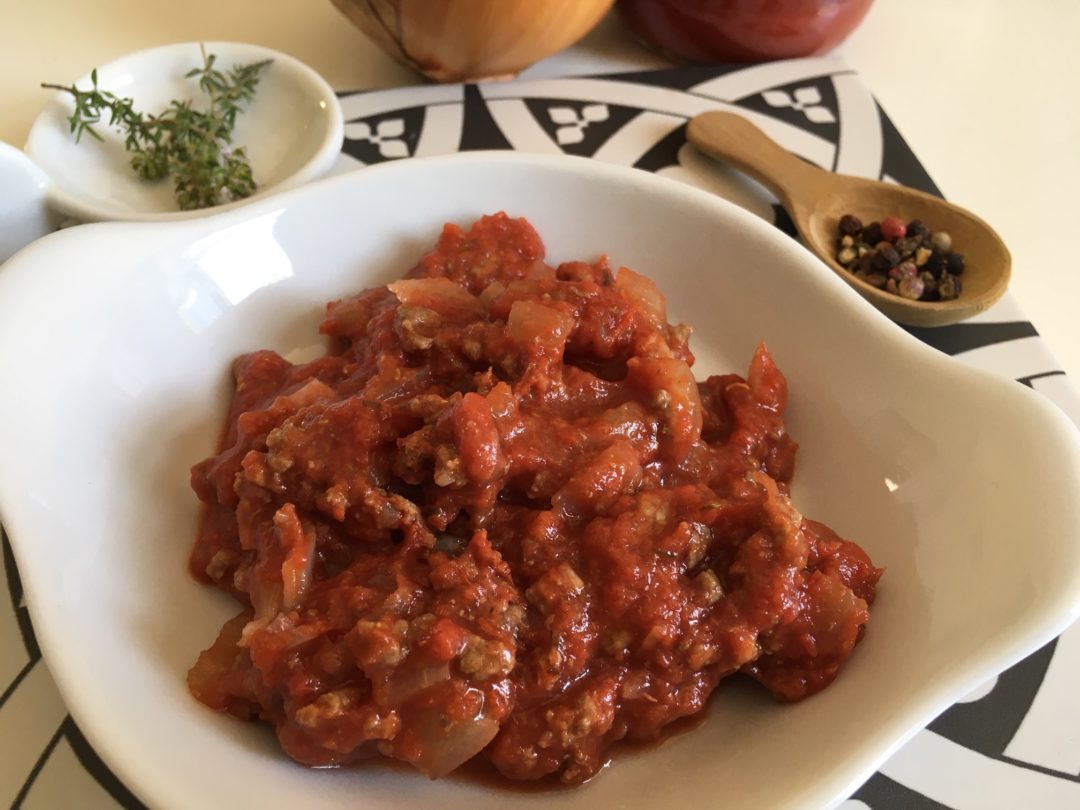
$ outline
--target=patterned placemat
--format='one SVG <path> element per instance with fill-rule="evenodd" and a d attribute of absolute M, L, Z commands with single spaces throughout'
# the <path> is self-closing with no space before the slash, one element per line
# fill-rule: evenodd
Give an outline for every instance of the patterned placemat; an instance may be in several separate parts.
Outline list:
<path fill-rule="evenodd" d="M 436 85 L 341 95 L 347 132 L 338 171 L 391 160 L 480 149 L 504 149 L 584 156 L 647 170 L 721 194 L 793 234 L 790 222 L 774 198 L 757 184 L 706 159 L 685 143 L 687 118 L 708 109 L 735 109 L 753 120 L 782 145 L 818 165 L 844 173 L 895 181 L 938 194 L 936 186 L 858 76 L 836 60 L 811 58 L 744 68 L 706 67 L 592 78 L 555 79 L 484 85 Z M 1080 808 L 1080 703 L 1074 699 L 1073 683 L 1080 682 L 1080 625 L 980 687 L 921 731 L 841 806 L 845 810 L 921 810 L 925 808 Z M 8 595 L 0 603 L 0 747 L 0 804 L 20 808 L 138 808 L 144 806 L 105 768 L 68 715 L 41 660 L 7 538 L 2 546 Z M 1008 294 L 998 305 L 969 322 L 939 329 L 910 329 L 917 338 L 962 361 L 1030 386 L 1052 400 L 1080 424 L 1080 399 L 1032 325 Z"/>

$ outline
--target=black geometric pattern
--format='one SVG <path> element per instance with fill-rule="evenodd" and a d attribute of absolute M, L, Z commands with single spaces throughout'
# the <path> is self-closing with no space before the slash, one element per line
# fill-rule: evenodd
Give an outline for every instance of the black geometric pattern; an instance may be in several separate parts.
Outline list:
<path fill-rule="evenodd" d="M 1002 758 L 1009 742 L 1014 736 L 1037 693 L 1053 655 L 1056 641 L 1052 641 L 1020 663 L 1000 675 L 993 689 L 977 701 L 956 704 L 933 721 L 927 728 L 965 747 L 994 758 Z"/>
<path fill-rule="evenodd" d="M 1053 370 L 1030 375 L 1027 375 L 1017 378 L 1017 381 L 1029 387 L 1034 387 L 1034 382 L 1045 378 L 1061 376 L 1065 376 L 1065 372 L 1060 370 Z"/>
<path fill-rule="evenodd" d="M 910 334 L 949 355 L 953 355 L 983 347 L 1029 337 L 1034 337 L 1039 334 L 1030 322 L 963 323 L 934 328 L 918 327 L 903 327 Z"/>
<path fill-rule="evenodd" d="M 135 797 L 106 766 L 94 751 L 77 726 L 72 718 L 68 715 L 61 727 L 63 733 L 81 765 L 116 802 L 127 810 L 147 810 L 146 806 Z"/>
<path fill-rule="evenodd" d="M 785 233 L 794 238 L 798 238 L 798 232 L 794 222 L 784 207 L 778 203 L 773 203 L 774 219 L 774 225 Z"/>
<path fill-rule="evenodd" d="M 459 151 L 471 151 L 491 149 L 508 150 L 514 148 L 496 123 L 488 107 L 476 85 L 466 85 L 464 89 L 465 99 L 465 116 L 459 143 Z"/>
<path fill-rule="evenodd" d="M 943 196 L 939 189 L 926 170 L 907 145 L 891 120 L 879 104 L 880 125 L 883 143 L 883 159 L 879 179 L 891 178 L 900 184 L 916 188 L 939 197 Z"/>
<path fill-rule="evenodd" d="M 737 101 L 740 106 L 752 111 L 778 118 L 797 127 L 804 129 L 835 143 L 839 136 L 839 122 L 838 101 L 831 77 L 823 76 L 790 83 L 742 98 Z"/>
<path fill-rule="evenodd" d="M 673 131 L 656 143 L 640 158 L 635 163 L 633 167 L 652 172 L 656 172 L 669 167 L 679 165 L 679 151 L 687 143 L 686 132 L 686 126 L 684 125 Z"/>
<path fill-rule="evenodd" d="M 618 105 L 561 100 L 527 99 L 526 105 L 537 122 L 566 153 L 587 157 L 592 156 L 609 137 L 621 129 L 626 123 L 639 114 L 639 110 Z"/>
<path fill-rule="evenodd" d="M 744 66 L 736 65 L 697 65 L 673 69 L 652 71 L 632 72 L 617 74 L 617 78 L 621 81 L 648 86 L 662 87 L 677 90 L 688 90 L 697 85 L 720 76 L 739 71 Z"/>
<path fill-rule="evenodd" d="M 425 114 L 425 107 L 415 107 L 352 120 L 346 123 L 342 151 L 368 165 L 413 156 L 423 128 Z"/>
<path fill-rule="evenodd" d="M 872 810 L 884 810 L 888 808 L 898 808 L 898 810 L 954 810 L 946 805 L 931 799 L 889 778 L 881 773 L 876 773 L 851 796 L 854 800 L 862 802 Z"/>
<path fill-rule="evenodd" d="M 739 73 L 741 66 L 697 66 L 672 70 L 632 73 L 591 79 L 590 88 L 612 80 L 596 99 L 525 93 L 528 82 L 513 85 L 522 88 L 521 101 L 534 123 L 564 152 L 591 157 L 645 112 L 687 117 L 677 111 L 637 107 L 627 85 L 678 96 L 702 83 Z M 807 59 L 804 77 L 792 81 L 789 68 L 783 81 L 732 97 L 746 111 L 767 116 L 836 146 L 842 126 L 866 126 L 881 140 L 882 154 L 878 175 L 940 196 L 939 190 L 883 110 L 874 105 L 878 120 L 871 122 L 840 121 L 841 94 L 827 64 Z M 999 676 L 991 689 L 979 698 L 950 708 L 929 725 L 930 731 L 978 755 L 1012 766 L 1080 783 L 1080 776 L 1014 760 L 1004 753 L 1036 699 L 1057 650 L 1056 640 Z M 377 93 L 352 95 L 350 102 L 372 99 L 370 114 L 353 117 L 347 124 L 342 152 L 366 165 L 412 157 L 431 119 L 424 105 L 388 109 Z M 908 333 L 947 354 L 960 355 L 976 350 L 1007 350 L 1039 335 L 1029 322 L 1012 317 L 998 322 L 988 318 L 937 329 L 908 328 Z M 21 787 L 13 806 L 20 807 L 60 742 L 67 742 L 81 765 L 120 807 L 142 810 L 143 806 L 100 761 L 70 717 L 66 717 L 50 738 Z M 464 86 L 460 133 L 442 133 L 461 151 L 481 149 L 513 149 L 515 133 L 501 129 L 479 86 Z M 40 662 L 41 654 L 25 605 L 12 551 L 0 528 L 8 604 L 19 630 L 20 659 L 28 661 L 10 683 L 0 685 L 0 710 Z M 853 794 L 851 806 L 883 810 L 940 810 L 947 806 L 918 791 L 919 785 L 905 784 L 878 772 Z M 684 125 L 660 132 L 653 142 L 645 143 L 632 160 L 634 167 L 655 173 L 678 166 L 686 138 Z M 1016 379 L 1027 386 L 1044 377 L 1060 375 L 1048 353 L 1023 355 L 1028 372 Z M 794 237 L 794 226 L 781 206 L 770 202 L 775 225 Z M 927 770 L 943 767 L 940 763 L 926 763 Z"/>
<path fill-rule="evenodd" d="M 29 613 L 24 603 L 22 583 L 15 564 L 14 555 L 7 536 L 2 526 L 0 526 L 0 544 L 2 552 L 8 596 L 12 610 L 14 610 L 22 641 L 31 664 L 37 661 L 41 656 L 39 647 L 32 626 Z"/>

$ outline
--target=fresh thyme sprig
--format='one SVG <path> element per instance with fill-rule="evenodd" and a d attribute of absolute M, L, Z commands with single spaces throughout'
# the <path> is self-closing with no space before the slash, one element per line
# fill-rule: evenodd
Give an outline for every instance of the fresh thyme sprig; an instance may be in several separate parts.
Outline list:
<path fill-rule="evenodd" d="M 166 110 L 155 116 L 134 110 L 133 100 L 99 88 L 96 68 L 91 74 L 91 88 L 83 91 L 74 85 L 41 84 L 45 88 L 67 92 L 74 98 L 75 109 L 67 120 L 77 143 L 86 133 L 102 142 L 102 136 L 95 128 L 107 113 L 109 125 L 125 134 L 125 148 L 132 153 L 131 166 L 142 180 L 152 181 L 171 176 L 177 203 L 182 210 L 199 209 L 251 196 L 256 187 L 245 149 L 232 146 L 232 135 L 237 117 L 253 98 L 262 72 L 271 60 L 235 66 L 225 74 L 215 67 L 216 57 L 202 49 L 203 66 L 187 72 L 186 78 L 198 78 L 198 85 L 209 98 L 209 106 L 204 110 L 194 108 L 192 100 L 172 101 Z"/>

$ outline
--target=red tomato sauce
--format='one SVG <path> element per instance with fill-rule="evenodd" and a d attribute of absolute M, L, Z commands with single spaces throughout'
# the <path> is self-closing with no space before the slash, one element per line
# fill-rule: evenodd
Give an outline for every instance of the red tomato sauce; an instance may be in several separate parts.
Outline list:
<path fill-rule="evenodd" d="M 482 218 L 467 230 L 447 224 L 435 247 L 400 281 L 328 304 L 321 330 L 333 343 L 328 355 L 298 366 L 267 350 L 240 357 L 233 367 L 236 387 L 219 453 L 192 468 L 192 486 L 207 509 L 190 558 L 193 575 L 234 595 L 243 608 L 189 672 L 190 691 L 213 709 L 270 723 L 288 755 L 307 765 L 342 765 L 380 754 L 408 762 L 430 777 L 443 776 L 477 755 L 514 780 L 557 776 L 573 785 L 597 773 L 617 740 L 652 740 L 669 723 L 700 712 L 721 678 L 738 673 L 756 679 L 781 701 L 799 700 L 829 685 L 862 636 L 880 572 L 859 547 L 800 515 L 787 496 L 797 447 L 785 430 L 786 382 L 762 344 L 743 377 L 730 373 L 695 382 L 687 327 L 668 324 L 665 301 L 654 283 L 626 268 L 613 272 L 605 261 L 547 266 L 542 242 L 529 223 L 500 214 Z"/>

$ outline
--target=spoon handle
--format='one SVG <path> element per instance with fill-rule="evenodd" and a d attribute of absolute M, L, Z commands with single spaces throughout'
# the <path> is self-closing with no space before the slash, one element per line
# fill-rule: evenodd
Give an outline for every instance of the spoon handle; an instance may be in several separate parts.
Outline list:
<path fill-rule="evenodd" d="M 804 161 L 779 145 L 747 119 L 737 114 L 720 111 L 710 111 L 696 116 L 688 123 L 687 139 L 703 152 L 725 161 L 759 181 L 777 196 L 783 205 L 789 209 L 798 201 L 812 200 L 825 189 L 832 179 L 830 174 Z"/>

